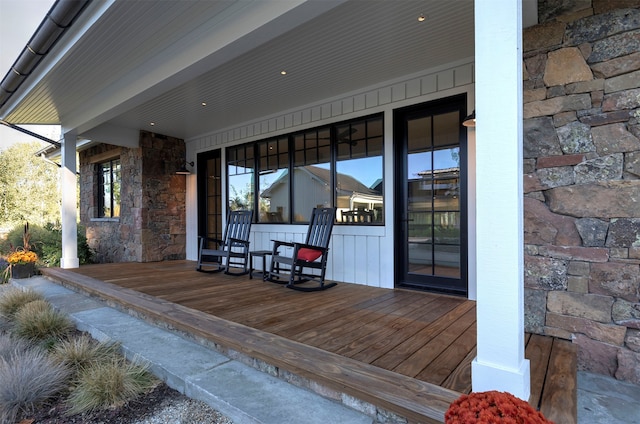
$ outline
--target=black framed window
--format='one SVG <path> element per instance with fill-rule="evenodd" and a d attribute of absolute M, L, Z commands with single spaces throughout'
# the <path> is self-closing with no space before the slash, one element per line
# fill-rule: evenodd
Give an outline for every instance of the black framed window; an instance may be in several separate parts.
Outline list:
<path fill-rule="evenodd" d="M 322 128 L 310 130 L 293 136 L 294 153 L 293 174 L 293 222 L 307 222 L 313 207 L 331 207 L 332 166 L 331 159 L 331 127 L 322 127 Z"/>
<path fill-rule="evenodd" d="M 231 210 L 254 210 L 255 192 L 254 172 L 255 166 L 254 144 L 246 144 L 227 149 L 228 200 L 228 205 Z"/>
<path fill-rule="evenodd" d="M 97 164 L 96 177 L 97 183 L 97 210 L 96 217 L 101 218 L 115 218 L 120 216 L 121 177 L 121 169 L 120 158 Z"/>
<path fill-rule="evenodd" d="M 383 126 L 382 117 L 336 126 L 336 132 L 337 152 L 335 164 L 336 168 L 335 199 L 335 204 L 338 209 L 338 220 L 349 223 L 382 223 L 384 207 L 383 188 Z"/>
<path fill-rule="evenodd" d="M 289 146 L 288 137 L 282 137 L 257 143 L 258 153 L 258 182 L 259 192 L 258 199 L 259 207 L 258 222 L 270 222 L 281 223 L 288 222 L 290 210 Z"/>
<path fill-rule="evenodd" d="M 378 225 L 384 223 L 384 192 L 383 114 L 315 128 L 270 139 L 227 148 L 229 207 L 233 209 L 253 209 L 259 211 L 255 219 L 262 223 L 303 223 L 308 221 L 312 207 L 337 207 L 336 222 L 354 225 Z M 258 195 L 254 195 L 254 187 L 258 187 Z"/>

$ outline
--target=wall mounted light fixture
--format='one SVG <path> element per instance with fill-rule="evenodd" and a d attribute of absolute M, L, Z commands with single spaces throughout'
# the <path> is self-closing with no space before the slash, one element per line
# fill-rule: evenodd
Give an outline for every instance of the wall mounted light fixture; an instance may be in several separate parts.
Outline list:
<path fill-rule="evenodd" d="M 192 172 L 187 169 L 186 165 L 191 165 L 189 166 L 194 167 L 194 162 L 192 161 L 190 162 L 185 162 L 180 169 L 176 171 L 176 174 L 183 175 L 190 175 L 191 173 Z"/>
<path fill-rule="evenodd" d="M 476 125 L 476 120 L 475 109 L 471 114 L 464 118 L 462 125 L 466 127 L 475 127 Z"/>

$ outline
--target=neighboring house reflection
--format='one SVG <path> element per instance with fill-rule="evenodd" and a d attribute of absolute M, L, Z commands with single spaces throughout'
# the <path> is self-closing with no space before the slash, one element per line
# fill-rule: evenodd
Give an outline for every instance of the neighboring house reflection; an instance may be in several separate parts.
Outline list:
<path fill-rule="evenodd" d="M 337 213 L 336 218 L 338 222 L 382 222 L 383 207 L 382 184 L 378 179 L 371 189 L 351 176 L 337 173 L 336 198 Z M 331 205 L 330 170 L 316 166 L 309 165 L 295 168 L 294 173 L 294 179 L 297 185 L 297 193 L 304 193 L 295 197 L 294 210 L 300 211 L 310 210 L 314 207 L 326 207 Z M 262 213 L 265 222 L 282 222 L 284 217 L 282 215 L 289 197 L 289 174 L 285 171 L 278 179 L 261 193 L 259 197 L 270 200 L 268 211 Z M 309 218 L 305 216 L 295 216 L 294 221 L 299 222 Z"/>

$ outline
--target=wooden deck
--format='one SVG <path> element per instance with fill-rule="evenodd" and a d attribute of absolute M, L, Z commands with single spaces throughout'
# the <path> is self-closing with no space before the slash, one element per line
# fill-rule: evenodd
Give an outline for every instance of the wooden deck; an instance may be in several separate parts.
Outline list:
<path fill-rule="evenodd" d="M 254 279 L 196 272 L 191 261 L 169 262 L 90 265 L 75 270 L 43 269 L 43 273 L 53 279 L 138 312 L 155 321 L 161 321 L 177 329 L 214 343 L 222 349 L 257 359 L 308 382 L 307 386 L 319 385 L 335 394 L 344 393 L 418 423 L 441 422 L 449 403 L 471 389 L 471 362 L 475 355 L 476 335 L 475 302 L 459 298 L 405 290 L 390 290 L 343 283 L 327 291 L 310 293 L 287 290 L 283 286 Z M 526 355 L 531 361 L 531 404 L 557 423 L 572 423 L 576 421 L 575 350 L 569 342 L 536 335 L 527 335 Z"/>

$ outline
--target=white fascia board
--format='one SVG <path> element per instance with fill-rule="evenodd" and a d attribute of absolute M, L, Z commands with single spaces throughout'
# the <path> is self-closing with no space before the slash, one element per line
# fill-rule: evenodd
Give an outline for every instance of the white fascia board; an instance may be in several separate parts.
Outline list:
<path fill-rule="evenodd" d="M 298 1 L 275 1 L 239 2 L 239 10 L 223 21 L 198 29 L 167 48 L 162 55 L 157 56 L 131 72 L 115 84 L 104 89 L 92 104 L 83 106 L 65 118 L 65 126 L 84 132 L 152 99 L 161 94 L 180 85 L 205 72 L 221 65 L 341 4 L 345 0 L 317 1 L 296 0 Z"/>

